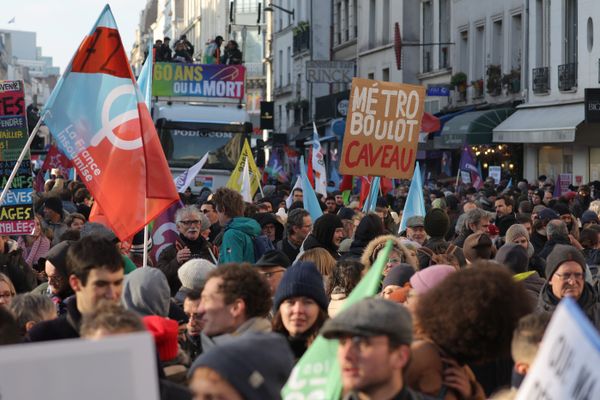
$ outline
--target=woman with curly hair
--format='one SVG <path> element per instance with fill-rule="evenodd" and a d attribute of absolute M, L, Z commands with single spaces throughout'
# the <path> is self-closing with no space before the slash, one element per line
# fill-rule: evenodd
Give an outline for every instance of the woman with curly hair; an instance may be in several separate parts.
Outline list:
<path fill-rule="evenodd" d="M 408 264 L 417 270 L 418 264 L 417 260 L 413 254 L 406 247 L 402 242 L 401 239 L 393 235 L 384 235 L 373 238 L 365 248 L 360 261 L 365 267 L 364 273 L 368 271 L 375 261 L 380 250 L 384 248 L 388 240 L 392 240 L 393 244 L 392 250 L 390 251 L 388 261 L 383 273 L 384 277 L 392 267 L 399 265 L 402 263 Z"/>
<path fill-rule="evenodd" d="M 327 294 L 330 300 L 328 308 L 329 317 L 332 318 L 339 312 L 342 305 L 347 297 L 361 280 L 364 267 L 358 260 L 342 260 L 338 261 L 333 270 L 331 275 L 329 275 L 327 285 Z"/>
<path fill-rule="evenodd" d="M 415 322 L 420 328 L 420 338 L 412 343 L 412 361 L 408 371 L 408 383 L 410 387 L 426 394 L 449 399 L 485 399 L 486 395 L 477 381 L 473 372 L 466 364 L 478 364 L 487 363 L 497 378 L 502 371 L 498 368 L 495 372 L 493 368 L 501 365 L 500 361 L 510 358 L 512 334 L 520 318 L 532 311 L 531 303 L 523 286 L 513 280 L 511 275 L 496 264 L 489 261 L 480 261 L 475 263 L 473 268 L 461 270 L 448 276 L 435 287 L 419 297 L 414 314 Z M 486 389 L 487 394 L 501 386 L 510 384 L 510 366 L 508 366 L 508 382 L 493 382 Z"/>
<path fill-rule="evenodd" d="M 273 331 L 285 336 L 294 354 L 296 360 L 300 359 L 306 350 L 312 343 L 317 336 L 320 329 L 327 318 L 328 300 L 321 276 L 317 270 L 315 264 L 310 262 L 297 262 L 286 270 L 274 296 L 274 315 L 272 323 Z"/>

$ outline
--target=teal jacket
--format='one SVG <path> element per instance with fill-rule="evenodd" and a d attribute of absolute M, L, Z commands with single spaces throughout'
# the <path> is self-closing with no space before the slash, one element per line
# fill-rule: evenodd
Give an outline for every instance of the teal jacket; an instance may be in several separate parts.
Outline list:
<path fill-rule="evenodd" d="M 261 234 L 261 228 L 257 221 L 253 219 L 244 217 L 234 217 L 225 227 L 219 254 L 219 264 L 234 262 L 244 262 L 255 263 L 253 239 Z"/>

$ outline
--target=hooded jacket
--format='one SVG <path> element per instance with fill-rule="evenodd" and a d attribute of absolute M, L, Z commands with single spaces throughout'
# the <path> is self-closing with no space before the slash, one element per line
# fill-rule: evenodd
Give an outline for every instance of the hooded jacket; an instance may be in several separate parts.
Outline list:
<path fill-rule="evenodd" d="M 577 302 L 580 307 L 598 331 L 600 329 L 600 300 L 595 290 L 590 283 L 584 282 L 583 292 Z M 535 312 L 538 313 L 553 313 L 558 305 L 560 301 L 552 292 L 551 284 L 550 286 L 547 282 L 543 287 L 540 294 Z"/>
<path fill-rule="evenodd" d="M 246 262 L 255 263 L 254 246 L 254 238 L 260 235 L 261 231 L 260 225 L 254 219 L 245 217 L 235 217 L 230 220 L 224 228 L 224 232 L 220 248 L 219 259 L 220 264 L 232 262 Z"/>
<path fill-rule="evenodd" d="M 122 302 L 126 308 L 135 312 L 142 316 L 150 316 L 154 315 L 164 317 L 169 316 L 170 298 L 169 286 L 166 278 L 162 272 L 154 268 L 140 268 L 126 275 L 122 293 Z"/>
<path fill-rule="evenodd" d="M 359 259 L 362 257 L 365 249 L 373 239 L 385 234 L 385 229 L 381 221 L 380 217 L 375 214 L 367 214 L 360 222 L 354 234 L 354 239 L 351 244 L 349 252 L 347 254 L 346 258 Z"/>
<path fill-rule="evenodd" d="M 416 258 L 402 243 L 401 239 L 393 235 L 385 235 L 383 236 L 379 236 L 370 241 L 366 247 L 360 259 L 361 263 L 365 266 L 365 272 L 369 270 L 375 260 L 371 259 L 375 249 L 381 250 L 388 240 L 393 240 L 393 250 L 400 251 L 403 258 L 402 262 L 411 265 L 416 271 L 418 268 L 418 262 Z"/>
<path fill-rule="evenodd" d="M 326 249 L 336 260 L 339 259 L 338 247 L 333 244 L 333 237 L 337 228 L 344 228 L 340 218 L 336 215 L 332 214 L 324 214 L 316 220 L 314 224 L 312 233 L 307 237 L 302 247 L 304 251 L 319 247 Z"/>

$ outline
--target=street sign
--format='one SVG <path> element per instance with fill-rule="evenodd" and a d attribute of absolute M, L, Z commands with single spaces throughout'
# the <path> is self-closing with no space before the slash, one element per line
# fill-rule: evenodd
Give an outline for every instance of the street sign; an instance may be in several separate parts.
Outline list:
<path fill-rule="evenodd" d="M 307 82 L 314 83 L 346 83 L 351 82 L 354 74 L 354 61 L 339 61 L 318 60 L 314 61 L 306 61 L 306 76 Z"/>
<path fill-rule="evenodd" d="M 427 96 L 448 96 L 450 95 L 450 91 L 448 87 L 444 86 L 431 86 L 427 88 L 426 93 Z"/>

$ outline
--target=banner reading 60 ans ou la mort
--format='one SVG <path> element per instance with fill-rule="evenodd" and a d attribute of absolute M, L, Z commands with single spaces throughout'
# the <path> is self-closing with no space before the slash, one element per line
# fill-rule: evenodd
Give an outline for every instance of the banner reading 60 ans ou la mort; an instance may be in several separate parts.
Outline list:
<path fill-rule="evenodd" d="M 159 63 L 154 63 L 152 96 L 181 97 L 198 97 L 244 99 L 245 67 L 240 65 L 188 64 L 178 63 Z"/>
<path fill-rule="evenodd" d="M 424 110 L 424 101 L 425 91 L 424 87 L 358 78 L 353 78 L 349 105 L 350 109 L 347 117 L 340 171 L 345 174 L 360 176 L 383 176 L 392 178 L 411 179 L 414 169 L 422 115 Z"/>

